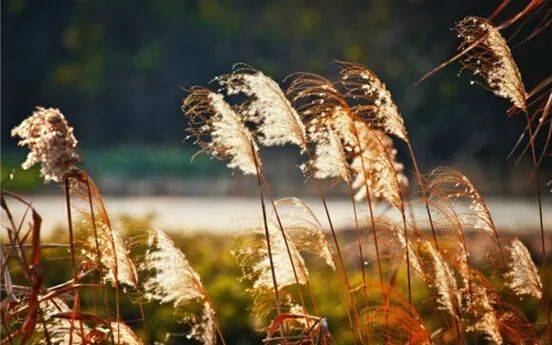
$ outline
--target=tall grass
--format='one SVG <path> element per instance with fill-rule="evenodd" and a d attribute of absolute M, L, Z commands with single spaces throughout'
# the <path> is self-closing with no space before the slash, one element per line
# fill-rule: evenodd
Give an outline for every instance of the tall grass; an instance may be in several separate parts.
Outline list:
<path fill-rule="evenodd" d="M 238 64 L 229 73 L 213 79 L 223 88 L 217 91 L 204 87 L 191 87 L 181 107 L 188 120 L 190 136 L 203 152 L 225 161 L 229 168 L 255 177 L 261 211 L 259 223 L 243 235 L 240 247 L 234 252 L 253 305 L 252 312 L 267 344 L 324 344 L 343 343 L 334 335 L 344 332 L 333 328 L 319 306 L 321 287 L 311 281 L 311 255 L 323 260 L 327 282 L 339 285 L 341 301 L 333 301 L 347 319 L 352 344 L 507 343 L 534 344 L 550 333 L 542 197 L 538 168 L 545 154 L 538 155 L 536 137 L 550 113 L 550 97 L 541 96 L 549 81 L 527 94 L 521 80 L 521 75 L 499 30 L 514 23 L 540 3 L 534 1 L 524 10 L 495 28 L 487 19 L 468 17 L 456 27 L 462 42 L 457 57 L 464 69 L 471 69 L 497 95 L 508 99 L 526 115 L 527 145 L 521 155 L 530 150 L 537 191 L 543 266 L 540 273 L 525 245 L 515 238 L 510 244 L 500 234 L 482 194 L 466 175 L 451 168 L 437 168 L 424 177 L 418 166 L 403 119 L 385 84 L 369 69 L 357 63 L 339 62 L 339 80 L 335 82 L 311 73 L 294 73 L 285 79 L 286 91 L 273 79 L 248 65 Z M 44 243 L 41 239 L 41 219 L 31 203 L 10 192 L 2 191 L 1 204 L 7 220 L 2 248 L 2 343 L 84 344 L 89 343 L 140 344 L 169 341 L 174 334 L 156 340 L 145 314 L 143 304 L 169 305 L 177 319 L 187 325 L 186 337 L 204 344 L 227 343 L 214 301 L 191 262 L 165 232 L 154 228 L 126 239 L 113 228 L 98 188 L 83 168 L 72 128 L 58 109 L 39 108 L 11 133 L 31 150 L 23 169 L 39 163 L 45 182 L 54 181 L 62 186 L 66 203 L 68 243 Z M 307 204 L 296 198 L 275 200 L 263 165 L 261 147 L 289 145 L 297 145 L 305 161 L 301 167 L 306 179 L 311 179 L 323 204 L 329 234 Z M 338 239 L 326 198 L 327 189 L 344 180 L 352 203 L 354 250 L 349 251 Z M 48 248 L 69 249 L 71 272 L 69 279 L 51 287 L 43 285 L 46 267 L 41 250 Z M 496 246 L 487 255 L 490 278 L 472 262 L 466 238 L 466 231 L 488 234 Z M 392 138 L 405 142 L 420 193 L 418 198 L 407 199 L 408 182 Z M 547 324 L 527 319 L 514 305 L 513 297 L 542 300 Z M 416 202 L 425 205 L 429 225 L 424 227 L 406 211 Z M 141 330 L 130 320 L 124 320 L 122 303 L 129 303 L 140 311 Z M 412 298 L 415 284 L 429 291 L 426 306 Z M 374 207 L 377 203 L 388 205 L 400 218 L 394 222 Z M 11 203 L 21 203 L 27 210 L 20 219 L 13 218 Z M 438 321 L 428 324 L 422 307 L 438 313 Z M 376 257 L 376 272 L 373 278 L 367 264 L 370 257 Z M 368 214 L 366 221 L 361 218 L 359 203 L 365 201 Z M 93 300 L 80 298 L 96 290 Z M 529 109 L 535 104 L 539 106 L 532 116 Z M 328 179 L 330 187 L 325 188 L 322 180 Z M 451 238 L 461 245 L 451 247 Z M 356 263 L 347 267 L 347 257 Z M 244 310 L 239 317 L 248 318 Z"/>

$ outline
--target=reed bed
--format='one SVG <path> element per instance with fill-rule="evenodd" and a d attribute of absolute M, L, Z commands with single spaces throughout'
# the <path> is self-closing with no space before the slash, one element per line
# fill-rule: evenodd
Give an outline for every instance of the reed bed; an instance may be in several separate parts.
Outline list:
<path fill-rule="evenodd" d="M 236 64 L 229 73 L 214 78 L 209 87 L 192 86 L 182 102 L 191 140 L 206 154 L 223 161 L 234 172 L 252 176 L 251 183 L 259 198 L 259 221 L 235 240 L 230 254 L 235 258 L 235 287 L 243 290 L 251 309 L 239 311 L 241 320 L 250 319 L 266 344 L 511 344 L 536 344 L 550 339 L 549 283 L 542 205 L 543 194 L 538 168 L 544 158 L 550 136 L 549 132 L 543 149 L 538 147 L 544 126 L 550 126 L 550 80 L 545 81 L 527 93 L 520 72 L 500 31 L 541 5 L 534 0 L 529 7 L 496 27 L 489 19 L 470 17 L 458 22 L 459 53 L 445 64 L 458 60 L 462 70 L 470 70 L 488 90 L 512 102 L 511 114 L 525 113 L 526 133 L 518 143 L 519 157 L 528 156 L 533 167 L 540 227 L 542 265 L 538 268 L 522 240 L 504 237 L 496 227 L 483 195 L 465 174 L 444 166 L 424 174 L 417 163 L 405 121 L 387 86 L 373 71 L 358 63 L 337 61 L 338 79 L 334 81 L 312 73 L 292 73 L 280 83 L 261 71 L 244 64 Z M 37 107 L 34 113 L 11 132 L 30 151 L 23 169 L 39 163 L 44 181 L 58 183 L 66 199 L 67 243 L 46 243 L 41 237 L 41 218 L 30 202 L 9 191 L 2 191 L 1 205 L 7 219 L 2 247 L 2 344 L 44 343 L 49 344 L 155 344 L 191 341 L 206 344 L 226 344 L 225 329 L 218 311 L 226 308 L 214 300 L 195 267 L 193 248 L 184 253 L 169 235 L 149 223 L 147 228 L 123 233 L 113 227 L 97 186 L 85 170 L 72 128 L 59 109 Z M 263 163 L 263 148 L 286 145 L 296 146 L 304 162 L 299 168 L 324 204 L 324 217 L 319 219 L 306 203 L 294 197 L 276 200 Z M 334 228 L 327 192 L 343 181 L 351 199 L 352 240 L 345 239 Z M 53 265 L 45 251 L 53 249 L 69 260 L 70 274 L 51 286 L 44 283 Z M 181 331 L 160 332 L 151 325 L 159 322 L 150 318 L 152 308 L 169 308 Z M 476 263 L 467 238 L 475 233 L 488 239 L 487 255 Z M 516 298 L 542 303 L 542 312 L 529 320 L 517 306 Z M 28 209 L 21 219 L 15 219 L 10 211 L 13 203 L 21 203 Z M 425 206 L 427 217 L 415 220 L 409 210 L 417 204 Z M 405 148 L 410 162 L 399 162 L 397 152 Z M 386 214 L 375 212 L 378 202 L 389 206 Z M 413 168 L 415 183 L 409 182 L 406 167 Z M 389 212 L 399 215 L 397 223 L 387 216 Z M 341 318 L 340 329 L 329 321 Z M 334 310 L 330 318 L 326 313 L 330 302 Z M 417 291 L 424 291 L 423 304 L 417 296 Z M 327 301 L 331 288 L 334 300 Z"/>

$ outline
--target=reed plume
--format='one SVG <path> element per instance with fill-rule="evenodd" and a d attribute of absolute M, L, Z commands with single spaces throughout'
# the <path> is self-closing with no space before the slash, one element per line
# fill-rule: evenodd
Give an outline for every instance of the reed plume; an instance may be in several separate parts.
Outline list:
<path fill-rule="evenodd" d="M 113 335 L 114 339 L 117 339 L 117 344 L 124 345 L 141 345 L 145 344 L 142 341 L 130 327 L 124 322 L 112 321 L 107 326 L 103 333 L 106 334 L 109 330 L 109 329 L 113 330 Z M 99 341 L 106 341 L 106 339 L 101 339 L 100 337 Z"/>
<path fill-rule="evenodd" d="M 471 275 L 464 278 L 472 282 L 472 290 L 473 298 L 465 300 L 465 311 L 463 322 L 466 332 L 481 334 L 492 344 L 503 344 L 503 339 L 500 330 L 499 320 L 494 305 L 497 298 L 496 294 L 488 287 L 488 283 L 480 273 L 474 270 L 471 270 L 465 273 Z"/>
<path fill-rule="evenodd" d="M 437 302 L 439 305 L 439 309 L 446 310 L 454 319 L 460 319 L 460 309 L 461 297 L 453 271 L 440 253 L 436 250 L 432 244 L 427 241 L 423 243 L 422 247 L 426 253 L 428 253 L 432 261 L 433 271 L 432 284 L 436 290 L 438 295 Z"/>
<path fill-rule="evenodd" d="M 321 135 L 323 140 L 327 127 L 331 128 L 341 140 L 353 178 L 352 186 L 356 191 L 356 199 L 361 200 L 367 196 L 366 184 L 375 200 L 381 196 L 376 189 L 385 188 L 379 185 L 377 180 L 372 178 L 378 165 L 375 161 L 383 152 L 379 148 L 377 137 L 383 144 L 386 154 L 392 162 L 396 174 L 403 189 L 408 185 L 407 177 L 402 174 L 403 168 L 402 164 L 396 161 L 396 151 L 391 140 L 383 131 L 375 130 L 363 115 L 355 112 L 356 107 L 349 107 L 347 102 L 332 82 L 320 76 L 309 73 L 298 73 L 290 76 L 291 81 L 287 93 L 297 108 L 306 125 L 308 137 L 315 143 Z"/>
<path fill-rule="evenodd" d="M 234 253 L 238 262 L 242 268 L 244 278 L 251 281 L 253 290 L 262 290 L 272 287 L 271 272 L 271 266 L 267 254 L 268 250 L 266 242 L 263 241 L 264 229 L 260 226 L 252 229 L 253 238 L 246 242 Z M 278 227 L 273 220 L 269 222 L 270 244 L 274 266 L 275 275 L 278 279 L 278 288 L 281 289 L 296 284 L 296 282 L 291 264 L 283 238 Z M 292 255 L 293 261 L 297 269 L 299 284 L 305 284 L 308 278 L 308 272 L 303 258 L 295 244 L 294 237 L 290 236 L 288 242 Z"/>
<path fill-rule="evenodd" d="M 76 153 L 77 141 L 73 134 L 73 128 L 69 125 L 64 116 L 58 109 L 37 107 L 34 113 L 11 131 L 12 137 L 20 137 L 19 146 L 27 146 L 30 151 L 26 160 L 22 165 L 22 169 L 27 169 L 36 164 L 41 163 L 41 173 L 46 183 L 51 181 L 63 183 L 65 190 L 68 232 L 69 236 L 71 261 L 73 277 L 76 283 L 78 275 L 77 271 L 76 252 L 74 242 L 72 217 L 71 213 L 69 183 L 72 172 L 76 170 L 77 165 L 80 161 L 80 156 Z M 73 310 L 78 312 L 80 305 L 79 291 L 76 290 L 74 296 Z M 73 331 L 71 329 L 69 341 L 71 345 Z M 72 318 L 71 327 L 74 323 Z"/>
<path fill-rule="evenodd" d="M 371 71 L 367 68 L 359 64 L 344 62 L 338 62 L 340 69 L 340 82 L 346 90 L 345 97 L 351 99 L 357 103 L 352 108 L 352 110 L 370 124 L 373 129 L 382 129 L 387 133 L 397 137 L 406 143 L 411 161 L 414 167 L 415 173 L 425 206 L 432 234 L 435 247 L 439 250 L 437 238 L 426 194 L 425 185 L 413 151 L 412 145 L 410 140 L 401 114 L 398 108 L 392 99 L 391 94 L 384 83 Z M 403 209 L 403 219 L 405 217 Z M 388 153 L 388 159 L 391 159 Z"/>
<path fill-rule="evenodd" d="M 532 259 L 528 250 L 520 240 L 516 239 L 512 243 L 510 250 L 511 261 L 509 263 L 509 271 L 505 275 L 508 287 L 519 296 L 527 295 L 532 296 L 538 299 L 542 297 L 543 286 L 537 269 Z"/>
<path fill-rule="evenodd" d="M 103 279 L 110 282 L 115 286 L 122 284 L 132 287 L 136 287 L 138 279 L 136 269 L 129 256 L 129 251 L 126 247 L 118 231 L 109 228 L 104 224 L 97 225 L 97 243 L 100 254 L 98 257 L 98 251 L 96 247 L 96 238 L 91 235 L 86 238 L 82 252 L 85 256 L 89 258 L 92 263 L 100 262 L 103 267 Z"/>
<path fill-rule="evenodd" d="M 402 195 L 408 184 L 408 179 L 403 173 L 403 165 L 396 160 L 396 151 L 393 146 L 391 139 L 382 132 L 370 129 L 364 124 L 360 123 L 356 123 L 359 141 L 362 148 L 361 153 L 355 156 L 350 165 L 354 173 L 355 179 L 352 187 L 357 189 L 356 196 L 357 200 L 361 200 L 367 197 L 367 188 L 362 188 L 365 184 L 369 185 L 371 196 L 376 200 L 382 200 L 391 204 L 400 210 L 401 206 L 404 202 Z"/>
<path fill-rule="evenodd" d="M 287 93 L 297 108 L 306 125 L 308 135 L 311 141 L 316 142 L 321 139 L 325 140 L 326 128 L 331 128 L 338 136 L 349 161 L 348 165 L 353 171 L 354 177 L 353 188 L 357 190 L 357 199 L 359 200 L 366 196 L 366 190 L 361 188 L 364 184 L 366 179 L 369 185 L 376 184 L 374 180 L 370 178 L 374 169 L 373 161 L 379 154 L 377 141 L 372 138 L 377 135 L 384 144 L 387 153 L 392 160 L 396 172 L 403 187 L 407 182 L 406 177 L 402 174 L 403 166 L 395 160 L 396 154 L 392 141 L 381 131 L 373 130 L 363 116 L 355 112 L 355 107 L 350 107 L 339 91 L 332 82 L 320 76 L 309 73 L 298 73 L 290 76 L 291 82 L 288 88 Z M 374 194 L 375 199 L 380 197 Z M 361 163 L 364 157 L 364 164 Z"/>
<path fill-rule="evenodd" d="M 437 196 L 431 194 L 434 190 L 430 189 L 429 199 L 431 203 L 432 208 L 441 219 L 440 223 L 443 229 L 455 232 L 457 239 L 461 245 L 458 249 L 459 254 L 449 253 L 448 257 L 456 256 L 456 258 L 452 258 L 454 266 L 460 271 L 462 276 L 464 285 L 468 288 L 467 292 L 470 299 L 473 299 L 471 288 L 470 272 L 473 268 L 470 261 L 470 255 L 462 222 L 459 216 L 450 202 L 444 200 L 440 200 Z"/>
<path fill-rule="evenodd" d="M 468 203 L 470 211 L 460 215 L 460 219 L 463 225 L 472 227 L 472 228 L 486 232 L 494 236 L 494 240 L 499 249 L 501 259 L 504 264 L 503 251 L 499 236 L 491 215 L 482 196 L 470 180 L 460 172 L 451 168 L 441 167 L 433 170 L 429 176 L 428 187 L 429 195 L 440 200 L 448 201 L 458 206 L 462 206 L 462 203 Z"/>
<path fill-rule="evenodd" d="M 291 105 L 278 83 L 260 71 L 243 64 L 236 64 L 231 73 L 216 78 L 229 95 L 242 94 L 248 96 L 247 101 L 242 104 L 240 113 L 245 119 L 258 125 L 258 131 L 263 135 L 258 139 L 261 144 L 268 146 L 278 146 L 286 144 L 295 144 L 305 151 L 307 141 L 305 135 L 305 129 L 296 111 Z"/>
<path fill-rule="evenodd" d="M 195 143 L 214 157 L 223 160 L 227 160 L 227 166 L 231 169 L 238 169 L 244 174 L 257 175 L 256 167 L 259 163 L 256 158 L 257 146 L 250 131 L 241 120 L 240 117 L 224 99 L 222 95 L 201 87 L 194 87 L 183 101 L 182 108 L 189 120 L 189 131 L 195 139 Z"/>
<path fill-rule="evenodd" d="M 52 181 L 57 182 L 62 182 L 67 173 L 73 170 L 81 160 L 77 152 L 77 141 L 73 134 L 73 129 L 67 122 L 63 114 L 56 108 L 49 108 L 37 107 L 33 114 L 16 127 L 12 129 L 11 133 L 12 137 L 20 137 L 19 146 L 27 146 L 30 151 L 25 162 L 21 165 L 23 169 L 28 169 L 37 163 L 41 164 L 40 172 L 46 182 Z"/>
<path fill-rule="evenodd" d="M 200 306 L 199 318 L 195 313 L 184 313 L 183 321 L 189 323 L 192 328 L 188 335 L 205 344 L 215 344 L 217 328 L 215 313 L 213 305 L 202 283 L 199 275 L 192 267 L 183 253 L 176 247 L 171 239 L 161 230 L 153 229 L 148 235 L 148 248 L 141 269 L 147 272 L 153 272 L 142 284 L 145 291 L 144 297 L 151 301 L 157 301 L 163 304 L 171 304 L 175 311 L 191 305 Z"/>
<path fill-rule="evenodd" d="M 237 250 L 232 251 L 242 271 L 242 278 L 252 285 L 247 290 L 253 299 L 253 312 L 262 322 L 263 327 L 266 326 L 274 307 L 271 290 L 273 286 L 273 276 L 277 277 L 279 302 L 276 306 L 276 317 L 284 314 L 296 303 L 291 293 L 291 288 L 308 285 L 308 270 L 298 247 L 304 247 L 308 244 L 303 242 L 301 236 L 297 232 L 301 228 L 286 228 L 287 245 L 273 216 L 266 224 L 269 232 L 269 242 L 266 241 L 265 226 L 258 225 L 243 235 L 243 241 Z M 306 309 L 303 301 L 301 301 L 301 314 L 305 314 Z M 279 328 L 281 333 L 283 328 Z M 305 322 L 309 322 L 304 318 Z"/>
<path fill-rule="evenodd" d="M 391 197 L 386 189 L 388 182 L 383 176 L 392 177 L 386 174 L 387 172 L 397 176 L 400 188 L 404 188 L 407 183 L 406 177 L 401 173 L 403 169 L 402 165 L 395 160 L 396 152 L 390 139 L 382 132 L 373 129 L 363 114 L 355 112 L 359 106 L 350 107 L 337 88 L 327 79 L 310 73 L 294 74 L 287 92 L 299 111 L 306 124 L 307 132 L 311 141 L 326 143 L 327 127 L 335 132 L 341 141 L 346 155 L 347 167 L 352 170 L 354 178 L 351 186 L 357 190 L 356 197 L 359 201 L 369 192 L 376 198 L 380 198 L 384 192 L 389 197 L 386 201 L 393 200 L 392 204 L 396 204 L 396 196 Z M 387 159 L 391 160 L 393 167 L 391 171 L 382 167 L 382 162 Z M 390 188 L 396 187 L 393 182 Z M 368 190 L 362 187 L 368 185 Z"/>
<path fill-rule="evenodd" d="M 83 325 L 82 329 L 84 333 L 81 332 L 81 328 L 72 326 L 72 321 L 61 317 L 57 317 L 56 314 L 63 313 L 68 313 L 72 311 L 63 300 L 59 298 L 51 298 L 40 302 L 39 307 L 44 321 L 43 325 L 37 325 L 36 331 L 40 333 L 39 340 L 39 344 L 57 344 L 62 345 L 69 344 L 71 340 L 74 345 L 85 344 L 84 340 L 90 330 L 87 326 Z"/>
<path fill-rule="evenodd" d="M 458 50 L 458 55 L 463 69 L 467 69 L 472 71 L 474 75 L 481 77 L 486 87 L 499 97 L 505 98 L 511 101 L 515 107 L 524 110 L 526 109 L 526 100 L 527 94 L 524 87 L 519 70 L 511 54 L 510 48 L 498 29 L 489 21 L 483 18 L 473 16 L 469 16 L 458 23 L 456 26 L 457 35 L 461 40 Z"/>
<path fill-rule="evenodd" d="M 393 102 L 391 94 L 384 83 L 371 71 L 362 65 L 348 62 L 338 62 L 340 69 L 340 81 L 346 90 L 345 97 L 352 99 L 359 103 L 351 107 L 351 110 L 374 128 L 380 128 L 406 142 L 408 141 L 408 136 L 403 119 L 395 103 Z"/>
<path fill-rule="evenodd" d="M 347 161 L 340 139 L 334 131 L 328 126 L 325 131 L 322 131 L 317 134 L 316 143 L 317 143 L 314 154 L 309 162 L 302 166 L 302 170 L 308 175 L 312 175 L 315 179 L 339 178 L 349 182 L 351 178 Z"/>
<path fill-rule="evenodd" d="M 359 130 L 359 139 L 362 143 L 363 151 L 355 156 L 350 164 L 354 178 L 352 186 L 356 191 L 355 198 L 359 201 L 367 198 L 367 190 L 364 186 L 367 184 L 374 199 L 385 199 L 382 194 L 385 187 L 380 184 L 385 181 L 377 175 L 381 173 L 378 167 L 378 159 L 383 152 L 380 151 L 383 147 L 391 161 L 401 189 L 406 190 L 408 186 L 408 178 L 403 174 L 404 167 L 402 163 L 398 162 L 396 158 L 397 153 L 392 141 L 383 131 L 377 130 L 373 130 L 370 136 L 367 130 Z M 356 125 L 362 129 L 363 125 L 357 123 Z M 373 139 L 373 135 L 378 137 L 378 141 Z"/>
<path fill-rule="evenodd" d="M 295 73 L 285 78 L 289 84 L 286 93 L 290 100 L 297 110 L 306 128 L 307 139 L 312 142 L 316 142 L 319 133 L 324 133 L 324 129 L 328 127 L 332 128 L 337 134 L 342 141 L 344 148 L 347 153 L 358 150 L 358 146 L 354 131 L 353 125 L 354 117 L 349 108 L 347 103 L 332 82 L 321 76 L 310 73 Z"/>
<path fill-rule="evenodd" d="M 298 198 L 291 197 L 276 200 L 276 206 L 282 209 L 282 219 L 287 233 L 290 237 L 295 247 L 301 252 L 312 254 L 318 257 L 328 266 L 334 271 L 336 268 L 331 247 L 327 239 L 323 228 L 314 213 L 306 203 Z"/>
<path fill-rule="evenodd" d="M 378 225 L 379 224 L 387 223 L 388 229 L 391 229 L 402 249 L 400 259 L 401 262 L 407 262 L 408 260 L 409 265 L 421 278 L 425 280 L 425 271 L 422 267 L 418 253 L 418 251 L 415 245 L 412 240 L 408 240 L 405 236 L 405 231 L 398 225 L 394 222 L 383 217 L 379 217 L 377 221 Z M 386 229 L 383 225 L 381 229 Z"/>
<path fill-rule="evenodd" d="M 537 344 L 538 342 L 532 326 L 517 308 L 502 300 L 500 295 L 492 289 L 482 273 L 474 269 L 469 270 L 458 270 L 463 275 L 465 281 L 469 279 L 472 283 L 471 287 L 465 286 L 461 289 L 463 305 L 462 323 L 466 332 L 481 335 L 490 343 L 495 344 L 509 343 L 524 344 Z M 467 290 L 471 288 L 471 293 Z M 468 294 L 473 295 L 470 298 Z M 471 277 L 464 277 L 467 275 Z"/>

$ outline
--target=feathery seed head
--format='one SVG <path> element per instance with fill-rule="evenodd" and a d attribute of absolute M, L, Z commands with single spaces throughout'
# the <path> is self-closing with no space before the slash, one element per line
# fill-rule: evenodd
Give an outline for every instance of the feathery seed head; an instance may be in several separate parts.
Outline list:
<path fill-rule="evenodd" d="M 349 169 L 343 147 L 339 138 L 335 132 L 329 128 L 327 128 L 326 132 L 320 133 L 318 137 L 314 155 L 312 160 L 307 164 L 307 171 L 312 171 L 315 178 L 320 179 L 339 177 L 346 181 L 350 180 Z"/>
<path fill-rule="evenodd" d="M 464 291 L 467 296 L 463 299 L 466 301 L 465 314 L 465 320 L 463 320 L 467 332 L 478 333 L 483 335 L 490 343 L 499 345 L 503 343 L 503 339 L 501 333 L 496 311 L 494 305 L 495 299 L 494 292 L 490 289 L 484 277 L 478 271 L 469 270 L 466 272 L 460 272 L 463 274 L 467 273 L 469 276 L 464 278 L 471 281 L 471 289 L 465 288 Z"/>
<path fill-rule="evenodd" d="M 206 344 L 215 344 L 215 312 L 198 273 L 194 270 L 185 256 L 179 249 L 175 247 L 174 243 L 163 231 L 155 229 L 150 232 L 148 239 L 148 248 L 144 262 L 141 266 L 142 270 L 153 272 L 146 280 L 143 285 L 146 292 L 145 297 L 150 300 L 171 304 L 175 310 L 190 303 L 201 303 L 201 312 L 199 318 L 196 314 L 186 313 L 183 321 L 190 323 L 192 327 L 189 337 L 192 337 Z"/>
<path fill-rule="evenodd" d="M 307 143 L 305 128 L 297 112 L 293 107 L 276 81 L 267 76 L 263 73 L 251 67 L 243 65 L 236 65 L 232 73 L 216 78 L 225 87 L 228 95 L 242 94 L 248 97 L 247 101 L 241 105 L 241 114 L 245 119 L 258 125 L 258 129 L 262 136 L 259 140 L 265 146 L 278 146 L 288 144 L 295 144 L 305 151 Z"/>
<path fill-rule="evenodd" d="M 336 132 L 341 139 L 344 147 L 346 151 L 352 151 L 356 141 L 354 138 L 353 127 L 352 128 L 353 119 L 349 111 L 348 105 L 332 82 L 321 76 L 310 73 L 298 73 L 292 75 L 287 78 L 290 82 L 286 93 L 296 108 L 306 126 L 309 140 L 316 143 L 320 134 L 326 132 L 326 128 L 330 127 Z"/>
<path fill-rule="evenodd" d="M 510 249 L 511 261 L 509 264 L 510 271 L 505 274 L 508 287 L 518 295 L 527 295 L 532 296 L 538 299 L 542 297 L 543 286 L 537 269 L 532 259 L 528 250 L 521 241 L 515 239 L 512 244 Z"/>
<path fill-rule="evenodd" d="M 21 165 L 23 169 L 27 169 L 36 164 L 41 163 L 41 173 L 45 181 L 61 182 L 68 173 L 75 168 L 77 164 L 81 161 L 77 151 L 77 141 L 73 134 L 73 129 L 67 122 L 64 116 L 59 109 L 53 108 L 49 108 L 37 107 L 33 114 L 16 127 L 12 129 L 11 133 L 12 137 L 20 137 L 19 146 L 27 146 L 30 151 L 25 162 Z"/>
<path fill-rule="evenodd" d="M 431 243 L 425 241 L 423 245 L 424 250 L 428 253 L 432 261 L 433 271 L 433 284 L 436 289 L 438 294 L 437 302 L 440 306 L 438 308 L 448 311 L 452 317 L 459 319 L 460 317 L 460 310 L 461 296 L 457 286 L 457 282 L 452 270 L 439 252 L 434 247 Z"/>
<path fill-rule="evenodd" d="M 317 256 L 325 262 L 331 269 L 335 270 L 335 265 L 331 247 L 328 242 L 322 226 L 316 217 L 314 213 L 305 202 L 297 198 L 284 198 L 276 201 L 275 203 L 279 210 L 281 218 L 286 234 L 300 252 L 306 252 Z"/>
<path fill-rule="evenodd" d="M 497 28 L 494 27 L 491 22 L 483 18 L 471 16 L 462 20 L 456 25 L 456 29 L 458 36 L 462 41 L 459 47 L 460 61 L 463 68 L 470 70 L 476 75 L 481 77 L 489 89 L 498 96 L 508 99 L 512 102 L 514 106 L 520 109 L 526 109 L 526 100 L 527 94 L 524 87 L 519 70 L 512 56 L 506 41 Z"/>
<path fill-rule="evenodd" d="M 40 326 L 36 325 L 39 332 L 44 332 L 44 327 L 48 333 L 49 341 L 48 343 L 45 334 L 37 340 L 39 344 L 49 344 L 62 345 L 69 344 L 69 340 L 71 339 L 73 344 L 77 345 L 84 344 L 86 335 L 90 330 L 89 327 L 83 324 L 84 335 L 82 332 L 81 334 L 80 323 L 71 328 L 71 320 L 64 318 L 54 316 L 59 313 L 66 313 L 72 311 L 63 300 L 59 298 L 50 298 L 39 303 L 39 307 L 41 310 L 42 317 L 44 318 L 44 324 Z"/>
<path fill-rule="evenodd" d="M 346 90 L 345 97 L 357 102 L 357 105 L 351 107 L 351 110 L 374 128 L 382 129 L 387 133 L 396 136 L 404 141 L 408 141 L 408 137 L 404 122 L 396 104 L 393 102 L 391 94 L 384 83 L 371 71 L 362 65 L 348 62 L 338 62 L 340 69 L 340 82 Z"/>
<path fill-rule="evenodd" d="M 129 286 L 136 286 L 138 278 L 135 266 L 129 256 L 129 252 L 124 243 L 119 233 L 113 229 L 109 228 L 107 224 L 98 222 L 96 227 L 97 233 L 98 248 L 96 248 L 96 241 L 93 235 L 88 236 L 83 249 L 83 255 L 87 257 L 94 263 L 99 261 L 105 270 L 103 279 L 116 285 L 121 284 Z M 100 260 L 98 260 L 98 252 L 99 250 Z"/>
<path fill-rule="evenodd" d="M 427 185 L 428 194 L 431 199 L 449 201 L 458 204 L 465 202 L 469 203 L 470 213 L 459 215 L 462 224 L 470 226 L 476 229 L 492 233 L 495 233 L 495 227 L 490 213 L 481 195 L 469 178 L 458 171 L 450 168 L 443 167 L 435 169 L 430 175 L 429 181 Z"/>
<path fill-rule="evenodd" d="M 236 258 L 242 269 L 244 278 L 253 282 L 253 293 L 273 289 L 273 284 L 271 273 L 271 267 L 266 242 L 264 226 L 258 225 L 253 230 L 254 237 L 243 243 L 242 245 L 235 253 Z M 285 244 L 284 240 L 278 226 L 273 221 L 269 221 L 268 228 L 273 264 L 279 290 L 289 286 L 296 284 L 292 266 Z M 306 284 L 308 273 L 304 260 L 292 238 L 288 238 L 288 243 L 300 284 Z"/>
<path fill-rule="evenodd" d="M 357 121 L 354 123 L 358 135 L 359 145 L 362 151 L 355 155 L 350 164 L 354 178 L 352 186 L 356 191 L 354 199 L 361 200 L 367 196 L 366 184 L 368 186 L 371 198 L 384 200 L 399 208 L 402 202 L 401 194 L 408 186 L 408 178 L 403 174 L 404 166 L 396 160 L 397 152 L 394 147 L 391 139 L 382 130 L 372 130 L 364 123 Z"/>
<path fill-rule="evenodd" d="M 257 175 L 256 165 L 261 163 L 257 155 L 258 149 L 252 134 L 240 117 L 224 99 L 222 95 L 201 87 L 194 87 L 184 100 L 182 108 L 189 120 L 189 130 L 195 139 L 195 143 L 215 158 L 228 161 L 227 166 L 232 169 L 238 169 L 245 174 Z"/>

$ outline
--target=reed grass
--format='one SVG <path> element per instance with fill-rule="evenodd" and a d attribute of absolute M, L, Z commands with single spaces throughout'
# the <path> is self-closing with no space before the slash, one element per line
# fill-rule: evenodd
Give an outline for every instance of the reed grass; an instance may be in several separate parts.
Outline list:
<path fill-rule="evenodd" d="M 227 74 L 213 78 L 223 89 L 216 91 L 203 87 L 191 87 L 181 106 L 188 121 L 190 136 L 203 152 L 226 162 L 228 168 L 255 177 L 261 212 L 258 225 L 244 235 L 241 247 L 234 251 L 260 332 L 265 332 L 264 344 L 325 344 L 342 343 L 335 335 L 350 332 L 348 340 L 355 344 L 410 344 L 451 343 L 534 344 L 550 335 L 549 298 L 541 184 L 538 171 L 551 137 L 549 130 L 539 155 L 537 136 L 550 115 L 550 81 L 544 81 L 527 94 L 519 70 L 500 30 L 513 25 L 542 4 L 533 0 L 523 10 L 495 27 L 489 19 L 469 16 L 456 26 L 461 41 L 457 55 L 427 75 L 455 61 L 481 78 L 481 83 L 495 94 L 512 102 L 511 116 L 519 110 L 525 114 L 526 143 L 519 156 L 530 153 L 537 195 L 543 265 L 540 273 L 526 245 L 517 239 L 509 241 L 500 234 L 481 193 L 466 175 L 452 168 L 438 168 L 424 176 L 418 165 L 404 121 L 387 87 L 373 71 L 357 63 L 338 62 L 339 80 L 335 82 L 311 73 L 293 73 L 284 80 L 285 92 L 277 81 L 248 65 L 238 64 Z M 204 344 L 226 343 L 224 324 L 207 287 L 189 258 L 167 234 L 153 227 L 130 238 L 114 230 L 99 191 L 82 166 L 73 130 L 59 109 L 37 107 L 34 113 L 11 132 L 30 151 L 23 169 L 39 163 L 44 181 L 59 183 L 64 192 L 69 243 L 44 242 L 41 238 L 41 218 L 30 202 L 3 189 L 0 202 L 7 219 L 1 258 L 2 296 L 2 344 L 83 344 L 87 343 L 144 344 L 168 340 L 181 334 Z M 306 203 L 293 197 L 276 201 L 263 164 L 261 147 L 296 145 L 305 161 L 301 167 L 306 179 L 311 180 L 323 205 L 329 234 Z M 352 204 L 354 243 L 343 245 L 333 224 L 322 180 L 329 180 L 330 187 L 344 181 Z M 156 338 L 157 333 L 146 320 L 144 304 L 170 307 L 188 332 L 166 334 L 165 340 Z M 47 287 L 43 250 L 69 251 L 70 272 L 62 282 Z M 334 283 L 342 300 L 333 302 L 350 329 L 345 331 L 329 325 L 324 296 L 325 288 L 312 279 L 313 272 L 324 274 L 328 286 Z M 482 270 L 474 263 L 466 232 L 487 234 L 495 246 L 489 253 L 488 270 Z M 393 137 L 405 143 L 420 194 L 407 193 L 408 180 L 394 146 Z M 527 317 L 515 307 L 514 297 L 543 302 L 546 325 Z M 416 203 L 425 205 L 429 225 L 424 227 L 406 211 Z M 123 320 L 127 302 L 140 312 L 141 329 L 131 320 Z M 396 222 L 377 212 L 376 204 L 388 205 L 400 218 Z M 10 208 L 14 202 L 26 206 L 21 219 L 15 219 Z M 413 297 L 417 287 L 427 292 L 426 304 Z M 368 217 L 363 223 L 359 205 L 365 200 Z M 503 3 L 490 17 L 498 17 L 508 2 Z M 369 257 L 375 257 L 375 270 L 369 270 Z M 325 264 L 316 266 L 310 257 L 316 257 Z M 95 308 L 101 298 L 103 313 Z M 240 318 L 248 318 L 246 311 L 240 311 Z M 373 251 L 368 250 L 368 242 L 373 241 Z M 399 291 L 406 285 L 406 297 Z M 469 210 L 460 211 L 467 201 Z M 515 148 L 524 143 L 523 135 Z"/>

